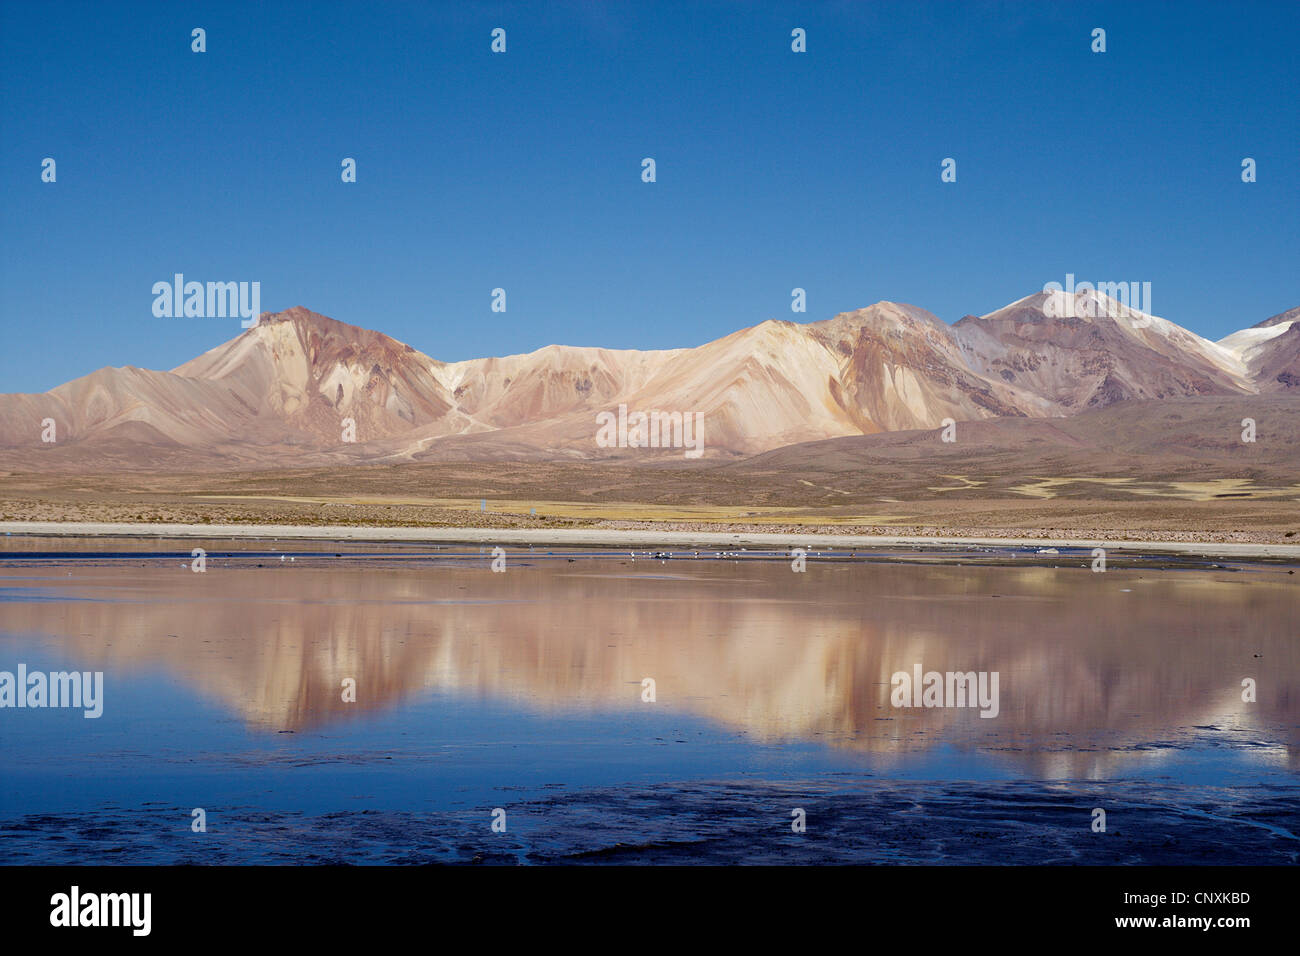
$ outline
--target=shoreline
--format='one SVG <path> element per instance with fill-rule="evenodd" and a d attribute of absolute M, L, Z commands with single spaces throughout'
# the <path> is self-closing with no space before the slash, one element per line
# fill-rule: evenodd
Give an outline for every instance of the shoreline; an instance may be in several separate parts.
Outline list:
<path fill-rule="evenodd" d="M 160 523 L 27 522 L 0 522 L 0 532 L 8 535 L 54 537 L 132 537 L 335 540 L 386 542 L 541 545 L 564 547 L 683 547 L 785 549 L 796 547 L 823 550 L 930 547 L 959 549 L 972 547 L 1105 549 L 1128 552 L 1151 552 L 1206 557 L 1300 559 L 1300 544 L 1276 544 L 1198 541 L 1156 541 L 1113 538 L 1078 539 L 861 535 L 843 534 L 604 529 L 429 527 L 174 524 Z"/>

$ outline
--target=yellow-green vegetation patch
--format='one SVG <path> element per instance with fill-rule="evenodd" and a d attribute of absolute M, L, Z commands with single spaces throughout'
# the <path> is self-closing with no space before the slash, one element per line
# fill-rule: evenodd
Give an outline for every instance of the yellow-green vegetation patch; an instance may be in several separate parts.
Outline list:
<path fill-rule="evenodd" d="M 982 486 L 987 484 L 987 480 L 979 480 L 971 479 L 963 475 L 944 475 L 939 477 L 961 482 L 964 484 L 945 486 L 932 486 L 926 490 L 938 492 L 958 490 L 965 490 Z"/>
<path fill-rule="evenodd" d="M 1015 493 L 1038 498 L 1047 499 L 1056 497 L 1056 489 L 1066 485 L 1077 483 L 1089 483 L 1116 486 L 1129 484 L 1135 480 L 1131 478 L 1113 478 L 1084 476 L 1062 477 L 1045 477 L 1031 476 L 1032 482 L 1014 486 L 1009 490 Z M 1135 487 L 1127 489 L 1136 491 Z"/>
<path fill-rule="evenodd" d="M 1149 496 L 1178 498 L 1193 501 L 1209 501 L 1227 498 L 1274 498 L 1290 496 L 1300 490 L 1300 485 L 1287 486 L 1276 488 L 1256 486 L 1251 479 L 1230 478 L 1196 482 L 1181 481 L 1158 483 L 1150 487 L 1133 488 L 1135 493 Z"/>

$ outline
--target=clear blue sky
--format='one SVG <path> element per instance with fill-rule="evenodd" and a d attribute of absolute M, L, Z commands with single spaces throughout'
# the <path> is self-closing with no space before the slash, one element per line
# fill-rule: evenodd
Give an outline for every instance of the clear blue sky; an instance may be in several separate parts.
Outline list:
<path fill-rule="evenodd" d="M 150 286 L 181 271 L 191 280 L 260 280 L 264 311 L 299 305 L 389 334 L 443 360 L 527 351 L 551 343 L 651 349 L 695 345 L 772 317 L 816 320 L 886 298 L 921 305 L 948 321 L 992 310 L 1074 272 L 1080 281 L 1151 281 L 1154 311 L 1213 339 L 1300 303 L 1300 3 L 681 3 L 21 3 L 3 0 L 0 36 L 0 328 L 0 391 L 41 391 L 107 364 L 170 368 L 240 332 L 237 319 L 154 319 Z M 795 317 L 788 307 L 793 286 L 807 289 L 808 313 Z M 791 28 L 807 29 L 808 53 L 790 52 Z M 344 156 L 357 158 L 358 183 L 339 181 Z M 957 159 L 958 182 L 940 183 L 940 160 Z M 207 53 L 191 53 L 191 28 L 207 29 Z M 56 158 L 58 183 L 40 182 L 40 161 Z M 490 53 L 490 31 L 507 29 L 507 53 Z M 1258 161 L 1258 183 L 1240 182 L 1244 156 Z M 490 312 L 491 289 L 506 288 L 508 312 Z M 1107 53 L 1090 52 L 1092 28 L 1107 29 Z M 657 159 L 657 183 L 640 182 L 644 156 Z"/>

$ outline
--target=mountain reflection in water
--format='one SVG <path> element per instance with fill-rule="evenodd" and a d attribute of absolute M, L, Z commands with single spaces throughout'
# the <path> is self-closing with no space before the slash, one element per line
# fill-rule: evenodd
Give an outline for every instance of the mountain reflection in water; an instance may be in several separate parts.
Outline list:
<path fill-rule="evenodd" d="M 1093 777 L 1188 735 L 1251 748 L 1279 769 L 1295 771 L 1297 734 L 1296 577 L 1279 568 L 1180 570 L 1030 566 L 809 561 L 806 573 L 793 573 L 789 561 L 657 560 L 620 554 L 575 560 L 512 551 L 506 573 L 491 573 L 488 558 L 300 556 L 293 561 L 212 558 L 204 575 L 182 569 L 188 546 L 174 559 L 8 561 L 0 569 L 4 632 L 36 636 L 70 666 L 106 672 L 106 679 L 148 670 L 169 672 L 259 732 L 302 731 L 405 705 L 437 691 L 480 697 L 547 714 L 619 712 L 652 706 L 677 709 L 766 742 L 805 741 L 885 756 L 943 745 L 997 753 L 1041 777 Z M 984 721 L 974 709 L 896 709 L 890 706 L 890 677 L 920 664 L 927 671 L 997 671 L 1000 675 L 1000 715 Z M 1242 702 L 1242 679 L 1257 680 L 1258 702 Z M 356 679 L 357 702 L 345 703 L 340 688 L 347 677 Z M 655 680 L 656 704 L 641 701 L 643 678 Z"/>

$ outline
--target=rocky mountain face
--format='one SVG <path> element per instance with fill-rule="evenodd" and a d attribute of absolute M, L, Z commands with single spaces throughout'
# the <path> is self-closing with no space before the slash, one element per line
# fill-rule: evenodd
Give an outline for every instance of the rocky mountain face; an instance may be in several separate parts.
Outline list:
<path fill-rule="evenodd" d="M 1243 362 L 1229 350 L 1165 320 L 1129 309 L 1091 290 L 1071 297 L 1063 292 L 1038 293 L 982 317 L 967 316 L 953 326 L 971 367 L 1019 386 L 1051 402 L 1058 415 L 1135 399 L 1161 399 L 1196 395 L 1247 394 L 1255 390 Z"/>
<path fill-rule="evenodd" d="M 1269 318 L 1248 329 L 1241 330 L 1221 340 L 1219 344 L 1229 350 L 1244 363 L 1252 381 L 1260 392 L 1287 392 L 1300 393 L 1300 306 Z"/>
<path fill-rule="evenodd" d="M 1300 308 L 1213 343 L 1161 318 L 1130 310 L 1092 291 L 1076 295 L 1040 292 L 982 317 L 968 316 L 952 326 L 916 306 L 885 302 L 810 324 L 771 320 L 695 348 L 655 351 L 550 346 L 528 354 L 443 363 L 381 333 L 338 322 L 300 307 L 262 316 L 259 325 L 169 372 L 107 367 L 40 395 L 0 395 L 0 447 L 61 460 L 98 456 L 124 468 L 183 453 L 269 466 L 315 461 L 362 462 L 430 459 L 579 458 L 681 454 L 666 423 L 662 442 L 597 443 L 597 414 L 607 412 L 700 416 L 707 457 L 741 457 L 811 440 L 940 426 L 944 420 L 1065 416 L 1129 400 L 1300 390 Z M 52 422 L 56 441 L 42 441 Z"/>

